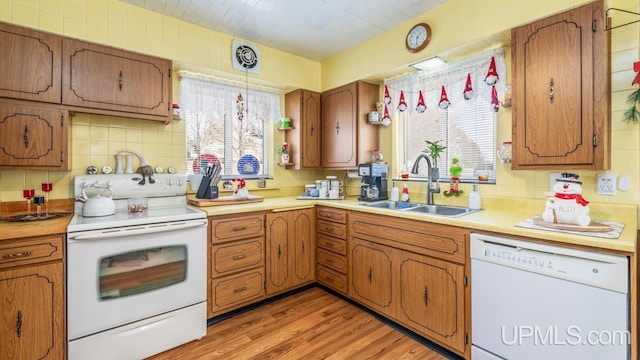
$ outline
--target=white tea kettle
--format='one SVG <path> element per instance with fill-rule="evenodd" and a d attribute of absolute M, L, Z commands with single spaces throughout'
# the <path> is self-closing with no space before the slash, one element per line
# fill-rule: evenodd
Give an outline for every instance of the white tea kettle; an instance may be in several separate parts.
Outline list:
<path fill-rule="evenodd" d="M 92 217 L 107 216 L 115 214 L 115 203 L 112 198 L 113 193 L 109 185 L 103 186 L 99 186 L 95 184 L 83 184 L 81 194 L 76 200 L 83 202 L 82 213 L 83 217 Z M 103 188 L 108 191 L 108 195 L 99 194 L 92 197 L 88 197 L 85 191 L 87 187 Z"/>

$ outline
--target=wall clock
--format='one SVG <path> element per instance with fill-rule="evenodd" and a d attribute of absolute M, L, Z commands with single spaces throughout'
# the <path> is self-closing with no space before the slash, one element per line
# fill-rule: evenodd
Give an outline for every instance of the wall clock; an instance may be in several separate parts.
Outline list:
<path fill-rule="evenodd" d="M 419 23 L 414 26 L 408 33 L 406 39 L 406 46 L 407 50 L 413 53 L 418 52 L 422 50 L 427 46 L 430 41 L 431 37 L 431 29 L 429 25 L 425 23 Z"/>

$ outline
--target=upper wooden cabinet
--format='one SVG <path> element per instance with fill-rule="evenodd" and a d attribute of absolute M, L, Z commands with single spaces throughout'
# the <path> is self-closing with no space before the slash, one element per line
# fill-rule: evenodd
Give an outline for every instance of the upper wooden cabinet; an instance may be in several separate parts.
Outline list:
<path fill-rule="evenodd" d="M 290 147 L 290 161 L 294 164 L 291 168 L 295 169 L 310 168 L 317 168 L 321 167 L 320 158 L 320 117 L 321 111 L 320 94 L 312 91 L 298 89 L 285 95 L 285 110 L 286 116 L 290 118 L 292 122 L 292 129 L 286 132 L 285 138 Z"/>
<path fill-rule="evenodd" d="M 512 30 L 513 112 L 513 148 L 512 169 L 604 169 L 609 167 L 608 161 L 610 152 L 609 115 L 609 100 L 606 95 L 610 85 L 606 67 L 608 62 L 605 52 L 605 29 L 603 0 L 589 4 Z"/>
<path fill-rule="evenodd" d="M 62 38 L 57 36 L 7 24 L 0 23 L 0 51 L 3 55 L 0 64 L 0 97 L 56 103 L 61 103 L 61 85 L 60 81 L 61 61 Z"/>
<path fill-rule="evenodd" d="M 369 162 L 373 151 L 379 147 L 378 127 L 367 123 L 367 113 L 376 109 L 376 103 L 379 98 L 379 85 L 358 81 L 353 83 L 322 93 L 322 146 L 321 159 L 323 168 L 340 169 L 347 169 L 356 168 L 358 163 Z"/>
<path fill-rule="evenodd" d="M 70 169 L 68 145 L 69 127 L 69 115 L 68 111 L 55 108 L 16 105 L 0 102 L 0 169 L 8 169 L 27 168 L 37 170 L 66 170 Z"/>
<path fill-rule="evenodd" d="M 110 111 L 145 115 L 152 119 L 170 121 L 171 109 L 171 61 L 71 39 L 64 38 L 63 45 L 62 103 L 66 105 Z"/>

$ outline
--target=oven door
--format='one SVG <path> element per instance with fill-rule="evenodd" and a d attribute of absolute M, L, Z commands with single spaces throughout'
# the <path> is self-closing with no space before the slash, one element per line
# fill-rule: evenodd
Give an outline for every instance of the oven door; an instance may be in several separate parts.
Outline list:
<path fill-rule="evenodd" d="M 206 219 L 193 220 L 73 233 L 68 233 L 67 263 L 68 339 L 72 340 L 156 315 L 206 301 L 207 245 Z"/>

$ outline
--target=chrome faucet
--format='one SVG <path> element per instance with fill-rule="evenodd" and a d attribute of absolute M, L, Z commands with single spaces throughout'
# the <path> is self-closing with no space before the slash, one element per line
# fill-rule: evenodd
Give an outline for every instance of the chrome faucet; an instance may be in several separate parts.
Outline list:
<path fill-rule="evenodd" d="M 436 193 L 440 193 L 439 181 L 436 177 L 436 185 L 437 186 L 433 187 L 433 182 L 432 165 L 431 161 L 429 157 L 426 153 L 420 153 L 416 159 L 413 165 L 411 172 L 413 174 L 418 174 L 419 170 L 419 164 L 420 160 L 424 158 L 426 160 L 428 168 L 427 171 L 428 175 L 427 190 L 426 203 L 429 205 L 434 205 L 433 194 Z"/>

